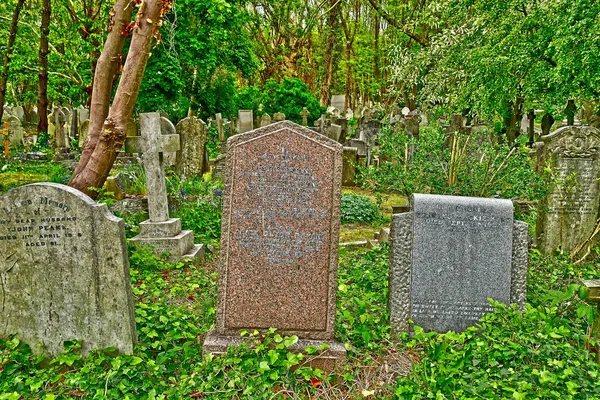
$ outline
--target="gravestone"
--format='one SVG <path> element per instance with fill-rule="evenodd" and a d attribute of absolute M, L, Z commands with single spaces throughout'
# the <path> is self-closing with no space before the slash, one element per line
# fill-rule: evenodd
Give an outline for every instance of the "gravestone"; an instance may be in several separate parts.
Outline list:
<path fill-rule="evenodd" d="M 216 115 L 215 113 L 215 122 L 216 120 L 218 134 L 219 142 L 225 142 L 225 136 L 224 131 L 222 114 L 221 113 L 217 113 Z"/>
<path fill-rule="evenodd" d="M 194 175 L 202 175 L 203 171 L 206 142 L 207 142 L 207 131 L 206 124 L 201 119 L 191 116 L 180 121 L 177 125 L 176 130 L 180 137 L 181 143 L 181 156 L 178 160 L 177 167 L 178 172 L 186 177 L 190 177 Z"/>
<path fill-rule="evenodd" d="M 331 123 L 326 129 L 325 132 L 325 136 L 339 143 L 341 138 L 342 140 L 342 127 L 339 125 Z"/>
<path fill-rule="evenodd" d="M 303 107 L 302 112 L 301 110 L 300 115 L 302 118 L 302 126 L 307 127 L 308 127 L 308 117 L 310 116 L 310 112 L 308 111 L 307 107 Z"/>
<path fill-rule="evenodd" d="M 260 127 L 265 127 L 271 124 L 272 122 L 271 118 L 269 114 L 265 114 L 261 117 L 260 122 Z"/>
<path fill-rule="evenodd" d="M 192 259 L 196 262 L 201 262 L 205 250 L 203 246 L 194 244 L 194 232 L 187 230 L 182 232 L 180 218 L 169 218 L 167 192 L 164 170 L 165 169 L 163 152 L 174 152 L 180 150 L 180 143 L 179 134 L 162 134 L 163 120 L 159 113 L 146 113 L 140 115 L 141 137 L 126 137 L 126 151 L 131 153 L 142 152 L 148 197 L 149 220 L 140 223 L 139 230 L 139 235 L 131 239 L 133 243 L 153 246 L 155 254 L 169 253 L 171 262 L 182 258 Z"/>
<path fill-rule="evenodd" d="M 336 108 L 339 110 L 344 110 L 346 109 L 345 102 L 346 97 L 344 93 L 340 95 L 333 95 L 331 98 L 331 106 Z"/>
<path fill-rule="evenodd" d="M 123 220 L 114 216 L 104 204 L 98 204 L 82 193 L 70 187 L 51 183 L 40 183 L 23 186 L 12 190 L 0 196 L 0 296 L 2 303 L 0 310 L 0 337 L 7 338 L 11 333 L 30 346 L 34 354 L 48 354 L 55 356 L 63 351 L 63 342 L 67 340 L 83 340 L 82 349 L 84 355 L 95 348 L 116 347 L 121 353 L 132 353 L 136 337 L 134 310 L 130 284 L 129 267 Z"/>
<path fill-rule="evenodd" d="M 176 167 L 181 156 L 181 144 L 180 147 L 177 151 L 162 151 L 162 163 L 164 167 Z M 177 135 L 176 129 L 172 122 L 166 117 L 161 114 L 160 123 L 161 127 L 161 131 L 163 135 Z M 181 137 L 179 137 L 179 138 L 181 142 Z"/>
<path fill-rule="evenodd" d="M 343 163 L 342 186 L 355 186 L 356 170 L 356 166 L 359 160 L 358 155 L 358 149 L 351 147 L 343 147 Z"/>
<path fill-rule="evenodd" d="M 286 117 L 284 113 L 278 112 L 276 113 L 275 113 L 273 117 L 273 121 L 278 122 L 284 121 Z"/>
<path fill-rule="evenodd" d="M 77 109 L 78 121 L 78 125 L 81 125 L 84 121 L 89 120 L 90 115 L 89 110 L 83 107 L 78 107 Z"/>
<path fill-rule="evenodd" d="M 547 113 L 542 117 L 541 123 L 542 135 L 542 136 L 546 136 L 549 135 L 551 129 L 555 121 L 551 114 Z"/>
<path fill-rule="evenodd" d="M 462 331 L 475 324 L 485 313 L 493 311 L 488 298 L 507 304 L 516 303 L 523 309 L 526 299 L 526 285 L 528 246 L 527 224 L 513 220 L 513 206 L 510 200 L 415 194 L 412 199 L 412 212 L 393 215 L 391 233 L 389 300 L 390 321 L 393 331 L 397 333 L 409 330 L 409 319 L 425 329 L 439 332 Z"/>
<path fill-rule="evenodd" d="M 21 122 L 17 117 L 11 116 L 6 121 L 9 125 L 9 129 L 12 133 L 9 138 L 10 146 L 19 146 L 23 145 L 24 135 L 24 129 Z"/>
<path fill-rule="evenodd" d="M 297 335 L 300 339 L 295 349 L 302 350 L 308 345 L 326 342 L 331 346 L 327 353 L 320 356 L 317 362 L 318 368 L 329 370 L 345 359 L 345 347 L 334 340 L 335 301 L 340 215 L 339 205 L 341 190 L 342 164 L 342 146 L 334 141 L 289 121 L 285 121 L 228 139 L 219 282 L 219 294 L 216 328 L 208 334 L 203 347 L 205 353 L 224 353 L 229 346 L 240 343 L 240 332 L 245 329 L 266 330 L 273 326 L 280 335 Z"/>
<path fill-rule="evenodd" d="M 527 119 L 528 127 L 527 126 L 528 138 L 528 146 L 532 148 L 535 141 L 535 119 L 536 117 L 535 110 L 531 108 L 525 118 Z"/>
<path fill-rule="evenodd" d="M 12 114 L 16 116 L 21 122 L 23 122 L 25 113 L 24 108 L 21 106 L 16 106 L 12 108 Z"/>
<path fill-rule="evenodd" d="M 253 122 L 254 120 L 253 115 L 253 111 L 251 110 L 239 110 L 238 113 L 238 133 L 244 133 L 249 131 L 253 129 Z"/>
<path fill-rule="evenodd" d="M 574 122 L 575 116 L 577 112 L 577 107 L 575 104 L 574 100 L 570 99 L 568 102 L 566 107 L 564 111 L 567 118 L 567 125 L 570 126 L 574 125 Z"/>
<path fill-rule="evenodd" d="M 85 120 L 81 124 L 80 123 L 78 137 L 79 135 L 79 148 L 83 148 L 89 134 L 89 120 Z"/>
<path fill-rule="evenodd" d="M 600 198 L 600 130 L 589 126 L 568 126 L 560 128 L 549 135 L 541 138 L 543 142 L 544 165 L 549 162 L 557 179 L 548 197 L 541 203 L 536 226 L 537 245 L 543 254 L 550 254 L 558 248 L 570 252 L 589 239 L 593 233 L 599 216 Z M 580 250 L 584 252 L 592 246 L 594 241 L 590 241 Z"/>

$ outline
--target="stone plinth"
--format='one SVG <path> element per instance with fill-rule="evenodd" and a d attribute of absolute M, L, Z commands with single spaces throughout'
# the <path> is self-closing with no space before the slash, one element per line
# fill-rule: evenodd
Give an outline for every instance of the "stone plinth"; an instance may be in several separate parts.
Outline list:
<path fill-rule="evenodd" d="M 461 331 L 474 324 L 487 312 L 493 311 L 488 302 L 488 297 L 505 304 L 516 303 L 523 309 L 526 299 L 526 286 L 528 243 L 527 224 L 513 220 L 513 208 L 510 200 L 483 199 L 449 196 L 413 195 L 413 212 L 393 215 L 390 237 L 391 248 L 390 260 L 389 307 L 392 329 L 396 333 L 410 330 L 409 319 L 423 328 L 440 332 Z"/>
<path fill-rule="evenodd" d="M 110 213 L 104 204 L 98 204 L 82 193 L 70 187 L 48 183 L 39 183 L 14 189 L 0 197 L 0 300 L 0 338 L 15 334 L 19 339 L 30 345 L 34 353 L 56 355 L 63 351 L 63 341 L 83 340 L 82 350 L 85 355 L 95 348 L 116 347 L 120 352 L 131 353 L 136 339 L 135 321 L 123 220 Z"/>
<path fill-rule="evenodd" d="M 219 283 L 219 296 L 216 327 L 209 335 L 204 346 L 204 352 L 224 352 L 228 346 L 238 344 L 241 330 L 250 329 L 267 330 L 272 327 L 281 335 L 296 335 L 301 339 L 330 344 L 332 352 L 322 360 L 326 366 L 344 362 L 345 348 L 334 341 L 335 301 L 337 285 L 336 281 L 339 233 L 342 162 L 342 146 L 325 137 L 291 122 L 285 121 L 233 137 L 228 140 Z"/>

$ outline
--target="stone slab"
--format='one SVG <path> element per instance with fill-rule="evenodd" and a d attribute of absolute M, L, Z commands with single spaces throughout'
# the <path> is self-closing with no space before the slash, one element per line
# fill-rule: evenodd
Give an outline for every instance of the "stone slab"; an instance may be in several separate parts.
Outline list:
<path fill-rule="evenodd" d="M 169 253 L 171 257 L 181 257 L 188 253 L 194 245 L 194 236 L 193 231 L 185 230 L 172 237 L 147 237 L 137 236 L 129 240 L 132 242 L 138 244 L 154 246 L 154 254 Z"/>
<path fill-rule="evenodd" d="M 287 120 L 228 139 L 224 210 L 223 214 L 218 308 L 216 330 L 219 335 L 237 336 L 241 330 L 250 328 L 259 329 L 277 328 L 281 335 L 296 335 L 304 339 L 329 340 L 333 339 L 338 252 L 342 162 L 342 145 Z"/>
<path fill-rule="evenodd" d="M 171 218 L 166 221 L 162 222 L 153 222 L 149 220 L 144 221 L 139 224 L 139 236 L 147 238 L 173 237 L 178 235 L 181 231 L 181 222 L 179 218 Z"/>
<path fill-rule="evenodd" d="M 508 201 L 492 199 L 472 199 L 445 197 L 450 203 L 436 201 L 427 195 L 425 206 L 417 199 L 414 212 L 393 215 L 390 237 L 391 247 L 390 260 L 389 307 L 391 324 L 395 332 L 407 331 L 409 327 L 408 320 L 412 319 L 414 323 L 427 329 L 442 332 L 450 330 L 461 331 L 476 323 L 482 315 L 491 310 L 487 298 L 506 303 L 517 303 L 522 309 L 525 304 L 528 244 L 527 224 L 512 219 L 512 204 Z"/>
<path fill-rule="evenodd" d="M 34 353 L 56 355 L 63 351 L 63 342 L 69 340 L 83 340 L 83 355 L 95 348 L 116 347 L 120 352 L 131 353 L 136 340 L 135 321 L 123 220 L 112 215 L 104 204 L 98 204 L 82 193 L 70 187 L 51 183 L 38 183 L 13 189 L 0 197 L 0 297 L 2 301 L 0 312 L 0 337 L 16 334 L 19 339 L 30 345 Z"/>
<path fill-rule="evenodd" d="M 548 162 L 556 175 L 556 181 L 552 186 L 550 195 L 541 202 L 536 227 L 537 246 L 543 254 L 550 254 L 559 248 L 570 253 L 584 243 L 578 252 L 584 254 L 595 245 L 596 240 L 589 240 L 595 230 L 597 222 L 600 217 L 600 130 L 589 126 L 568 126 L 563 127 L 544 137 L 542 167 Z"/>

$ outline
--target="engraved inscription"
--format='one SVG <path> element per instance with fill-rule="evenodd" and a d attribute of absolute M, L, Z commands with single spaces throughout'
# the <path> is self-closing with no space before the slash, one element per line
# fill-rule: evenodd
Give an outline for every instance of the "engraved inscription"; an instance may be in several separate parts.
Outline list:
<path fill-rule="evenodd" d="M 17 202 L 12 209 L 4 207 L 0 216 L 0 241 L 15 242 L 23 242 L 25 247 L 47 247 L 60 246 L 67 239 L 77 238 L 83 236 L 78 228 L 77 217 L 69 214 L 71 207 L 61 202 L 45 197 L 40 197 L 37 202 L 30 199 Z M 13 216 L 24 207 L 28 207 L 29 216 Z"/>
<path fill-rule="evenodd" d="M 594 160 L 582 158 L 561 158 L 557 170 L 557 177 L 558 181 L 552 194 L 550 204 L 548 210 L 548 214 L 567 214 L 594 215 L 598 212 L 594 208 L 598 194 L 598 178 L 595 174 L 594 169 Z"/>
<path fill-rule="evenodd" d="M 462 302 L 456 303 L 432 300 L 430 301 L 424 301 L 417 303 L 413 303 L 411 311 L 413 318 L 432 318 L 430 319 L 443 318 L 449 319 L 458 318 L 470 321 L 478 321 L 484 314 L 495 311 L 493 307 L 475 303 Z"/>

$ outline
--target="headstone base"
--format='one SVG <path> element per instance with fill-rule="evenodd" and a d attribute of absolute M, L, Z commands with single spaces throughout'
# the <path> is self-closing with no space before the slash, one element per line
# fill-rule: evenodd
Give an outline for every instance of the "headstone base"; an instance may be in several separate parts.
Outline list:
<path fill-rule="evenodd" d="M 181 259 L 193 259 L 195 264 L 199 265 L 204 260 L 204 245 L 198 244 L 194 244 L 194 233 L 190 230 L 181 231 L 181 221 L 177 218 L 173 218 L 163 222 L 154 222 L 149 220 L 145 221 L 140 224 L 140 234 L 130 240 L 134 243 L 142 245 L 149 245 L 154 247 L 153 252 L 158 255 L 167 252 L 170 254 L 169 261 L 174 262 Z"/>
<path fill-rule="evenodd" d="M 342 343 L 335 341 L 325 341 L 317 340 L 299 339 L 297 343 L 287 349 L 296 353 L 304 353 L 306 357 L 303 366 L 308 366 L 322 370 L 327 374 L 331 374 L 336 370 L 340 370 L 344 365 L 346 361 L 346 349 Z M 203 354 L 207 354 L 220 355 L 226 353 L 230 346 L 238 346 L 245 341 L 250 339 L 242 337 L 220 335 L 215 331 L 211 329 L 208 333 L 203 345 Z M 314 346 L 319 348 L 324 344 L 330 345 L 328 349 L 315 355 L 306 355 L 305 349 L 310 346 Z"/>

